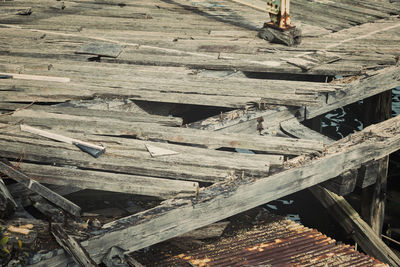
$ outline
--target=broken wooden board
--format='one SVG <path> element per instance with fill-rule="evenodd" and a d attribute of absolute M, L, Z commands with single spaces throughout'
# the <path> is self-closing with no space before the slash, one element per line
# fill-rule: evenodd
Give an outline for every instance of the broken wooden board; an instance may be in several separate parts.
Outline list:
<path fill-rule="evenodd" d="M 0 140 L 0 144 L 8 144 L 1 147 L 0 155 L 17 160 L 22 156 L 24 160 L 43 164 L 60 166 L 71 165 L 81 169 L 90 169 L 94 171 L 107 171 L 112 170 L 116 173 L 130 174 L 140 176 L 146 176 L 159 177 L 183 180 L 192 180 L 207 182 L 214 182 L 223 181 L 229 177 L 236 174 L 241 175 L 258 176 L 265 175 L 269 170 L 270 165 L 268 159 L 270 158 L 277 163 L 283 160 L 282 156 L 273 156 L 255 155 L 255 157 L 236 157 L 233 153 L 218 151 L 212 152 L 211 156 L 199 154 L 193 154 L 185 152 L 165 157 L 152 158 L 145 147 L 146 142 L 136 143 L 136 145 L 141 145 L 141 151 L 130 150 L 125 144 L 125 147 L 119 146 L 114 149 L 110 149 L 101 157 L 96 159 L 85 153 L 80 152 L 78 148 L 72 147 L 58 142 L 37 140 L 29 138 L 14 137 L 1 135 Z M 164 147 L 161 143 L 156 146 Z"/>
<path fill-rule="evenodd" d="M 79 216 L 81 211 L 80 207 L 49 189 L 45 187 L 38 182 L 33 180 L 27 176 L 23 173 L 15 169 L 15 166 L 10 166 L 1 161 L 0 162 L 0 171 L 4 174 L 20 183 L 24 185 L 31 190 L 37 193 L 51 202 L 58 206 L 62 208 L 66 211 L 75 216 Z"/>
<path fill-rule="evenodd" d="M 262 179 L 240 179 L 212 186 L 200 192 L 198 197 L 186 200 L 180 199 L 170 200 L 155 208 L 104 225 L 101 230 L 94 232 L 95 235 L 82 244 L 96 262 L 100 261 L 107 252 L 109 247 L 117 245 L 127 251 L 133 251 L 154 244 L 252 208 L 267 202 L 333 178 L 348 170 L 353 169 L 374 158 L 382 157 L 400 149 L 400 115 L 384 122 L 366 128 L 362 131 L 351 135 L 330 145 L 325 154 L 308 156 L 301 156 L 287 162 L 285 170 Z M 175 219 L 179 217 L 179 222 Z"/>
<path fill-rule="evenodd" d="M 36 128 L 23 124 L 21 124 L 20 127 L 21 131 L 29 132 L 30 133 L 35 134 L 57 141 L 75 145 L 83 151 L 91 155 L 96 158 L 103 154 L 105 151 L 105 147 L 96 145 L 86 142 L 57 134 L 46 131 Z"/>
<path fill-rule="evenodd" d="M 158 147 L 154 145 L 146 144 L 145 145 L 146 147 L 152 157 L 160 157 L 162 156 L 175 155 L 180 153 L 172 150 L 171 150 Z"/>
<path fill-rule="evenodd" d="M 176 180 L 142 176 L 138 175 L 132 175 L 86 170 L 53 166 L 46 165 L 32 164 L 21 162 L 19 166 L 21 170 L 33 179 L 42 183 L 52 184 L 56 185 L 73 186 L 83 189 L 91 189 L 142 195 L 155 196 L 163 199 L 167 199 L 177 195 L 184 196 L 194 196 L 198 194 L 199 186 L 197 182 L 182 181 Z"/>
<path fill-rule="evenodd" d="M 232 148 L 241 148 L 262 151 L 272 154 L 299 155 L 305 153 L 323 151 L 323 143 L 310 140 L 296 140 L 291 138 L 262 136 L 257 136 L 242 134 L 222 134 L 215 132 L 207 132 L 194 129 L 165 127 L 140 123 L 130 123 L 112 119 L 103 119 L 50 113 L 39 111 L 21 110 L 13 113 L 11 116 L 0 116 L 0 122 L 6 123 L 10 122 L 15 123 L 23 119 L 26 124 L 50 128 L 55 132 L 58 130 L 73 132 L 89 133 L 93 134 L 121 136 L 122 135 L 135 137 L 142 140 L 160 140 L 174 143 L 198 145 L 213 148 L 227 147 Z"/>
<path fill-rule="evenodd" d="M 59 245 L 64 248 L 64 250 L 68 252 L 80 266 L 98 267 L 96 266 L 98 266 L 90 257 L 86 250 L 71 236 L 67 234 L 61 226 L 56 224 L 52 224 L 51 227 L 51 232 L 54 237 Z"/>
<path fill-rule="evenodd" d="M 360 216 L 343 197 L 337 195 L 319 186 L 310 187 L 310 190 L 314 195 L 334 217 L 341 226 L 345 229 L 367 254 L 375 257 L 391 266 L 400 266 L 400 260 L 396 254 L 387 246 L 375 232 Z"/>
<path fill-rule="evenodd" d="M 163 126 L 182 126 L 182 118 L 169 116 L 163 116 L 153 115 L 147 114 L 143 112 L 139 113 L 140 112 L 122 111 L 93 109 L 78 107 L 51 106 L 43 105 L 35 105 L 35 104 L 28 106 L 23 104 L 11 103 L 0 103 L 0 110 L 3 110 L 11 114 L 17 111 L 24 109 L 43 111 L 50 113 L 70 115 L 95 118 L 112 118 L 128 122 L 137 122 L 152 123 L 157 124 Z"/>

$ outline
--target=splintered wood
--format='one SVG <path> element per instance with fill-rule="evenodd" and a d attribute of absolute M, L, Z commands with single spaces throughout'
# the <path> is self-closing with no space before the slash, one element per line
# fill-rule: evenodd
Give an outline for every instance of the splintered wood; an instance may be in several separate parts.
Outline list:
<path fill-rule="evenodd" d="M 398 117 L 336 142 L 313 132 L 299 123 L 340 107 L 392 89 L 400 83 L 399 51 L 400 5 L 398 1 L 320 1 L 292 0 L 291 16 L 296 27 L 302 31 L 302 43 L 292 47 L 267 42 L 257 36 L 267 19 L 264 0 L 174 1 L 143 0 L 133 1 L 71 1 L 59 2 L 25 0 L 21 1 L 0 1 L 0 154 L 0 217 L 21 216 L 47 233 L 48 251 L 37 253 L 28 260 L 32 266 L 66 266 L 73 259 L 54 249 L 59 245 L 50 238 L 50 230 L 59 243 L 79 264 L 93 266 L 114 257 L 123 259 L 126 252 L 137 250 L 186 233 L 278 198 L 339 176 L 334 182 L 347 185 L 347 191 L 352 191 L 356 182 L 354 171 L 367 162 L 361 184 L 369 185 L 372 162 L 399 149 Z M 130 207 L 106 206 L 86 213 L 84 197 L 92 198 L 96 192 L 116 198 L 124 196 L 142 198 L 142 206 L 129 199 Z M 223 223 L 189 234 L 200 237 L 222 232 L 227 223 Z M 14 233 L 30 244 L 37 244 L 39 232 L 33 227 L 27 235 Z M 36 220 L 22 207 L 32 207 L 49 220 L 51 224 Z M 21 222 L 9 230 L 22 229 Z"/>

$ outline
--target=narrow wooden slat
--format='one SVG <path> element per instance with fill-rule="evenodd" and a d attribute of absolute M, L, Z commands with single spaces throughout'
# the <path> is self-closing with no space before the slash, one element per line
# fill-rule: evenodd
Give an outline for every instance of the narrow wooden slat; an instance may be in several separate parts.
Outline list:
<path fill-rule="evenodd" d="M 0 162 L 0 171 L 4 174 L 24 185 L 28 188 L 37 193 L 51 202 L 65 210 L 75 216 L 79 216 L 81 211 L 80 207 L 68 200 L 47 188 L 42 185 L 36 181 L 31 179 L 23 173 L 8 165 L 3 162 Z"/>

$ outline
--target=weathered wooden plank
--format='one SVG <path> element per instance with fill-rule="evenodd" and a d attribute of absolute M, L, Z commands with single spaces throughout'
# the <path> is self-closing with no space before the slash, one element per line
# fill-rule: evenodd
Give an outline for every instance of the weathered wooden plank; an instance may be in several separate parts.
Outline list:
<path fill-rule="evenodd" d="M 18 122 L 22 119 L 29 125 L 39 126 L 50 128 L 54 131 L 61 130 L 66 130 L 64 125 L 68 125 L 68 131 L 73 132 L 89 132 L 93 134 L 112 135 L 128 135 L 144 140 L 162 140 L 176 143 L 191 144 L 195 144 L 215 148 L 221 147 L 244 148 L 278 154 L 286 154 L 297 155 L 309 152 L 322 151 L 324 146 L 319 142 L 308 140 L 296 140 L 291 138 L 260 136 L 250 136 L 243 134 L 223 134 L 211 132 L 206 132 L 193 129 L 156 126 L 151 126 L 144 123 L 131 123 L 109 119 L 102 119 L 59 114 L 48 113 L 39 111 L 32 112 L 28 110 L 22 110 L 14 113 L 12 116 L 0 116 L 0 122 Z"/>
<path fill-rule="evenodd" d="M 153 123 L 165 126 L 182 126 L 182 118 L 176 117 L 159 116 L 142 113 L 128 112 L 109 110 L 91 109 L 87 108 L 71 107 L 52 106 L 38 105 L 33 105 L 27 108 L 25 104 L 9 103 L 0 103 L 0 110 L 6 110 L 12 112 L 21 108 L 25 109 L 38 110 L 47 112 L 52 113 L 65 114 L 88 117 L 92 117 L 111 118 L 117 119 L 125 121 Z"/>
<path fill-rule="evenodd" d="M 314 195 L 334 217 L 341 226 L 345 229 L 367 254 L 375 257 L 391 266 L 400 266 L 400 260 L 396 254 L 384 243 L 376 233 L 359 215 L 344 198 L 333 193 L 319 186 L 310 187 L 310 190 Z"/>
<path fill-rule="evenodd" d="M 52 224 L 51 227 L 51 232 L 52 234 L 55 238 L 58 244 L 64 248 L 64 250 L 68 252 L 80 266 L 85 267 L 87 266 L 94 267 L 98 266 L 97 263 L 92 260 L 87 252 L 73 237 L 69 236 L 61 226 L 57 224 Z"/>
<path fill-rule="evenodd" d="M 302 138 L 321 141 L 325 144 L 333 144 L 334 140 L 319 133 L 307 127 L 302 124 L 296 119 L 291 119 L 280 123 L 280 126 L 283 131 L 291 136 L 298 138 Z M 346 195 L 354 191 L 357 180 L 358 175 L 357 170 L 350 170 L 337 177 L 326 182 L 322 183 L 323 186 L 333 192 L 341 196 Z"/>
<path fill-rule="evenodd" d="M 337 96 L 328 98 L 327 104 L 323 105 L 319 107 L 311 107 L 307 109 L 307 113 L 306 118 L 312 118 L 329 111 L 346 105 L 367 97 L 372 96 L 377 94 L 391 89 L 397 86 L 400 80 L 400 67 L 391 67 L 369 73 L 369 74 L 366 78 L 362 78 L 357 82 L 349 84 L 344 91 L 340 92 Z"/>
<path fill-rule="evenodd" d="M 17 170 L 16 170 L 14 166 L 10 166 L 0 161 L 0 169 L 2 173 L 6 175 L 24 185 L 28 188 L 37 193 L 48 200 L 75 216 L 79 216 L 81 208 L 68 200 L 54 192 L 35 181 L 31 179 L 23 173 Z"/>
<path fill-rule="evenodd" d="M 186 196 L 195 196 L 199 190 L 199 186 L 197 182 L 191 182 L 134 175 L 130 175 L 118 174 L 110 172 L 105 172 L 84 170 L 61 167 L 22 163 L 19 165 L 21 170 L 33 179 L 42 183 L 61 185 L 69 185 L 78 187 L 84 189 L 89 189 L 102 190 L 125 193 L 154 196 L 166 199 L 177 195 Z"/>
<path fill-rule="evenodd" d="M 116 221 L 106 225 L 91 238 L 82 244 L 97 263 L 107 252 L 108 247 L 117 245 L 128 251 L 133 251 L 167 239 L 222 219 L 283 196 L 314 185 L 337 176 L 347 170 L 353 169 L 374 158 L 383 156 L 392 153 L 400 148 L 400 115 L 375 126 L 368 127 L 362 131 L 330 145 L 325 155 L 307 157 L 303 155 L 288 162 L 286 170 L 275 174 L 267 178 L 254 180 L 243 179 L 213 186 L 203 190 L 197 198 L 185 200 L 174 200 L 168 201 L 158 207 Z M 110 245 L 105 247 L 105 241 Z M 179 217 L 179 222 L 175 219 Z"/>

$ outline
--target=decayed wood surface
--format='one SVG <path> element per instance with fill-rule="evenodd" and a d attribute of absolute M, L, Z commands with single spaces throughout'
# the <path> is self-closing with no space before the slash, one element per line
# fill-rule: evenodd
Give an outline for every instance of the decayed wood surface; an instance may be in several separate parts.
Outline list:
<path fill-rule="evenodd" d="M 158 143 L 154 143 L 155 146 L 166 148 L 179 152 L 180 154 L 153 158 L 147 150 L 145 145 L 152 142 L 126 139 L 99 137 L 105 141 L 109 140 L 110 145 L 105 144 L 108 148 L 105 154 L 96 159 L 87 154 L 82 152 L 76 147 L 53 141 L 34 139 L 27 137 L 18 137 L 14 135 L 0 135 L 1 152 L 4 157 L 19 159 L 42 164 L 62 166 L 71 165 L 81 169 L 90 169 L 94 171 L 107 171 L 112 170 L 116 173 L 130 174 L 140 176 L 148 176 L 208 182 L 222 181 L 234 173 L 255 176 L 265 175 L 269 170 L 269 166 L 282 165 L 283 157 L 270 155 L 237 156 L 231 152 L 217 151 L 206 151 L 205 149 L 195 148 Z M 112 144 L 115 140 L 121 144 Z M 44 169 L 44 173 L 48 172 Z"/>
<path fill-rule="evenodd" d="M 90 257 L 86 250 L 72 237 L 67 234 L 61 226 L 57 224 L 53 224 L 51 227 L 51 231 L 57 242 L 61 246 L 69 253 L 80 266 L 84 267 L 88 266 L 90 267 L 94 267 L 98 266 Z"/>
<path fill-rule="evenodd" d="M 117 111 L 111 110 L 106 110 L 72 107 L 51 106 L 43 105 L 35 105 L 28 106 L 24 104 L 10 103 L 2 102 L 4 103 L 0 103 L 0 110 L 4 110 L 4 113 L 8 113 L 11 114 L 16 111 L 23 109 L 42 111 L 50 113 L 69 115 L 86 117 L 95 118 L 107 118 L 116 119 L 128 122 L 138 122 L 156 124 L 164 126 L 182 126 L 182 119 L 183 118 L 152 115 L 143 113 Z"/>
<path fill-rule="evenodd" d="M 337 176 L 343 172 L 354 168 L 376 157 L 382 157 L 395 151 L 400 148 L 400 116 L 399 116 L 379 124 L 368 127 L 362 131 L 351 135 L 329 146 L 327 152 L 318 156 L 301 156 L 287 162 L 285 170 L 271 176 L 256 180 L 244 178 L 225 183 L 215 185 L 201 191 L 198 197 L 191 199 L 178 199 L 167 201 L 160 206 L 107 224 L 83 245 L 95 261 L 99 262 L 106 253 L 109 247 L 117 245 L 129 251 L 133 251 L 170 238 L 241 212 L 269 201 L 317 184 Z M 105 245 L 109 241 L 109 246 Z M 176 220 L 178 216 L 180 220 Z"/>
<path fill-rule="evenodd" d="M 326 144 L 333 144 L 334 140 L 315 131 L 307 127 L 302 124 L 296 119 L 291 119 L 280 123 L 280 127 L 283 131 L 291 136 L 298 138 L 302 138 L 306 139 L 322 141 Z M 335 193 L 341 196 L 346 195 L 354 191 L 356 184 L 358 176 L 358 170 L 354 169 L 346 172 L 335 178 L 325 182 L 322 185 L 326 188 Z"/>
<path fill-rule="evenodd" d="M 355 5 L 349 2 L 337 1 L 311 2 L 304 0 L 298 0 L 293 3 L 292 16 L 299 27 L 303 29 L 303 45 L 293 48 L 270 44 L 256 37 L 257 31 L 267 19 L 266 12 L 226 0 L 222 1 L 217 5 L 207 0 L 196 3 L 187 0 L 161 1 L 152 0 L 129 3 L 119 6 L 108 3 L 71 1 L 63 6 L 47 1 L 2 1 L 1 6 L 5 11 L 30 7 L 35 11 L 29 16 L 21 16 L 9 13 L 0 19 L 2 39 L 8 41 L 0 43 L 1 50 L 6 52 L 0 58 L 0 72 L 16 76 L 2 81 L 0 96 L 1 101 L 39 101 L 53 103 L 71 100 L 116 97 L 162 102 L 230 107 L 242 107 L 266 103 L 294 106 L 307 106 L 322 105 L 326 94 L 330 95 L 340 86 L 336 85 L 295 81 L 283 81 L 250 79 L 238 71 L 304 74 L 303 70 L 288 63 L 292 60 L 314 55 L 318 52 L 338 54 L 340 60 L 331 63 L 321 62 L 306 72 L 315 75 L 359 74 L 368 69 L 396 64 L 396 58 L 400 53 L 397 46 L 399 23 L 398 19 L 389 15 L 399 13 L 398 3 L 381 3 L 384 7 L 376 5 L 372 0 Z M 88 56 L 75 54 L 85 43 L 98 41 L 124 46 L 122 53 L 115 59 L 101 57 L 89 63 Z M 224 71 L 214 76 L 203 69 L 220 70 Z"/>
<path fill-rule="evenodd" d="M 379 236 L 360 216 L 343 197 L 337 195 L 319 186 L 315 186 L 310 188 L 311 191 L 315 196 L 333 216 L 337 221 L 345 230 L 360 246 L 367 254 L 375 257 L 391 266 L 400 266 L 400 260 L 396 254 L 383 242 Z"/>
<path fill-rule="evenodd" d="M 47 188 L 38 182 L 32 179 L 26 175 L 22 172 L 16 169 L 15 166 L 11 166 L 7 164 L 0 160 L 0 171 L 4 174 L 22 184 L 31 190 L 35 192 L 53 203 L 58 206 L 62 208 L 71 214 L 75 216 L 79 216 L 81 211 L 80 207 L 68 200 Z"/>
<path fill-rule="evenodd" d="M 186 196 L 195 196 L 199 190 L 199 186 L 197 182 L 182 181 L 152 177 L 148 177 L 137 175 L 130 175 L 107 172 L 73 169 L 62 167 L 50 166 L 34 164 L 21 163 L 20 168 L 33 179 L 44 183 L 60 185 L 70 185 L 84 189 L 92 189 L 134 194 L 143 195 L 154 196 L 166 199 L 177 195 Z"/>
<path fill-rule="evenodd" d="M 224 134 L 213 132 L 207 132 L 194 129 L 168 127 L 151 125 L 144 123 L 127 122 L 111 119 L 105 119 L 50 113 L 39 111 L 21 110 L 10 115 L 4 116 L 0 116 L 0 122 L 7 123 L 19 123 L 22 119 L 24 123 L 34 126 L 39 126 L 50 128 L 55 132 L 58 130 L 66 130 L 70 132 L 90 133 L 100 135 L 110 135 L 119 136 L 123 135 L 135 137 L 142 140 L 162 140 L 177 143 L 199 145 L 214 148 L 226 147 L 231 148 L 243 148 L 256 150 L 274 154 L 280 154 L 299 155 L 304 153 L 322 151 L 324 146 L 321 142 L 309 140 L 298 140 L 290 138 L 262 136 L 257 137 L 244 134 Z"/>

